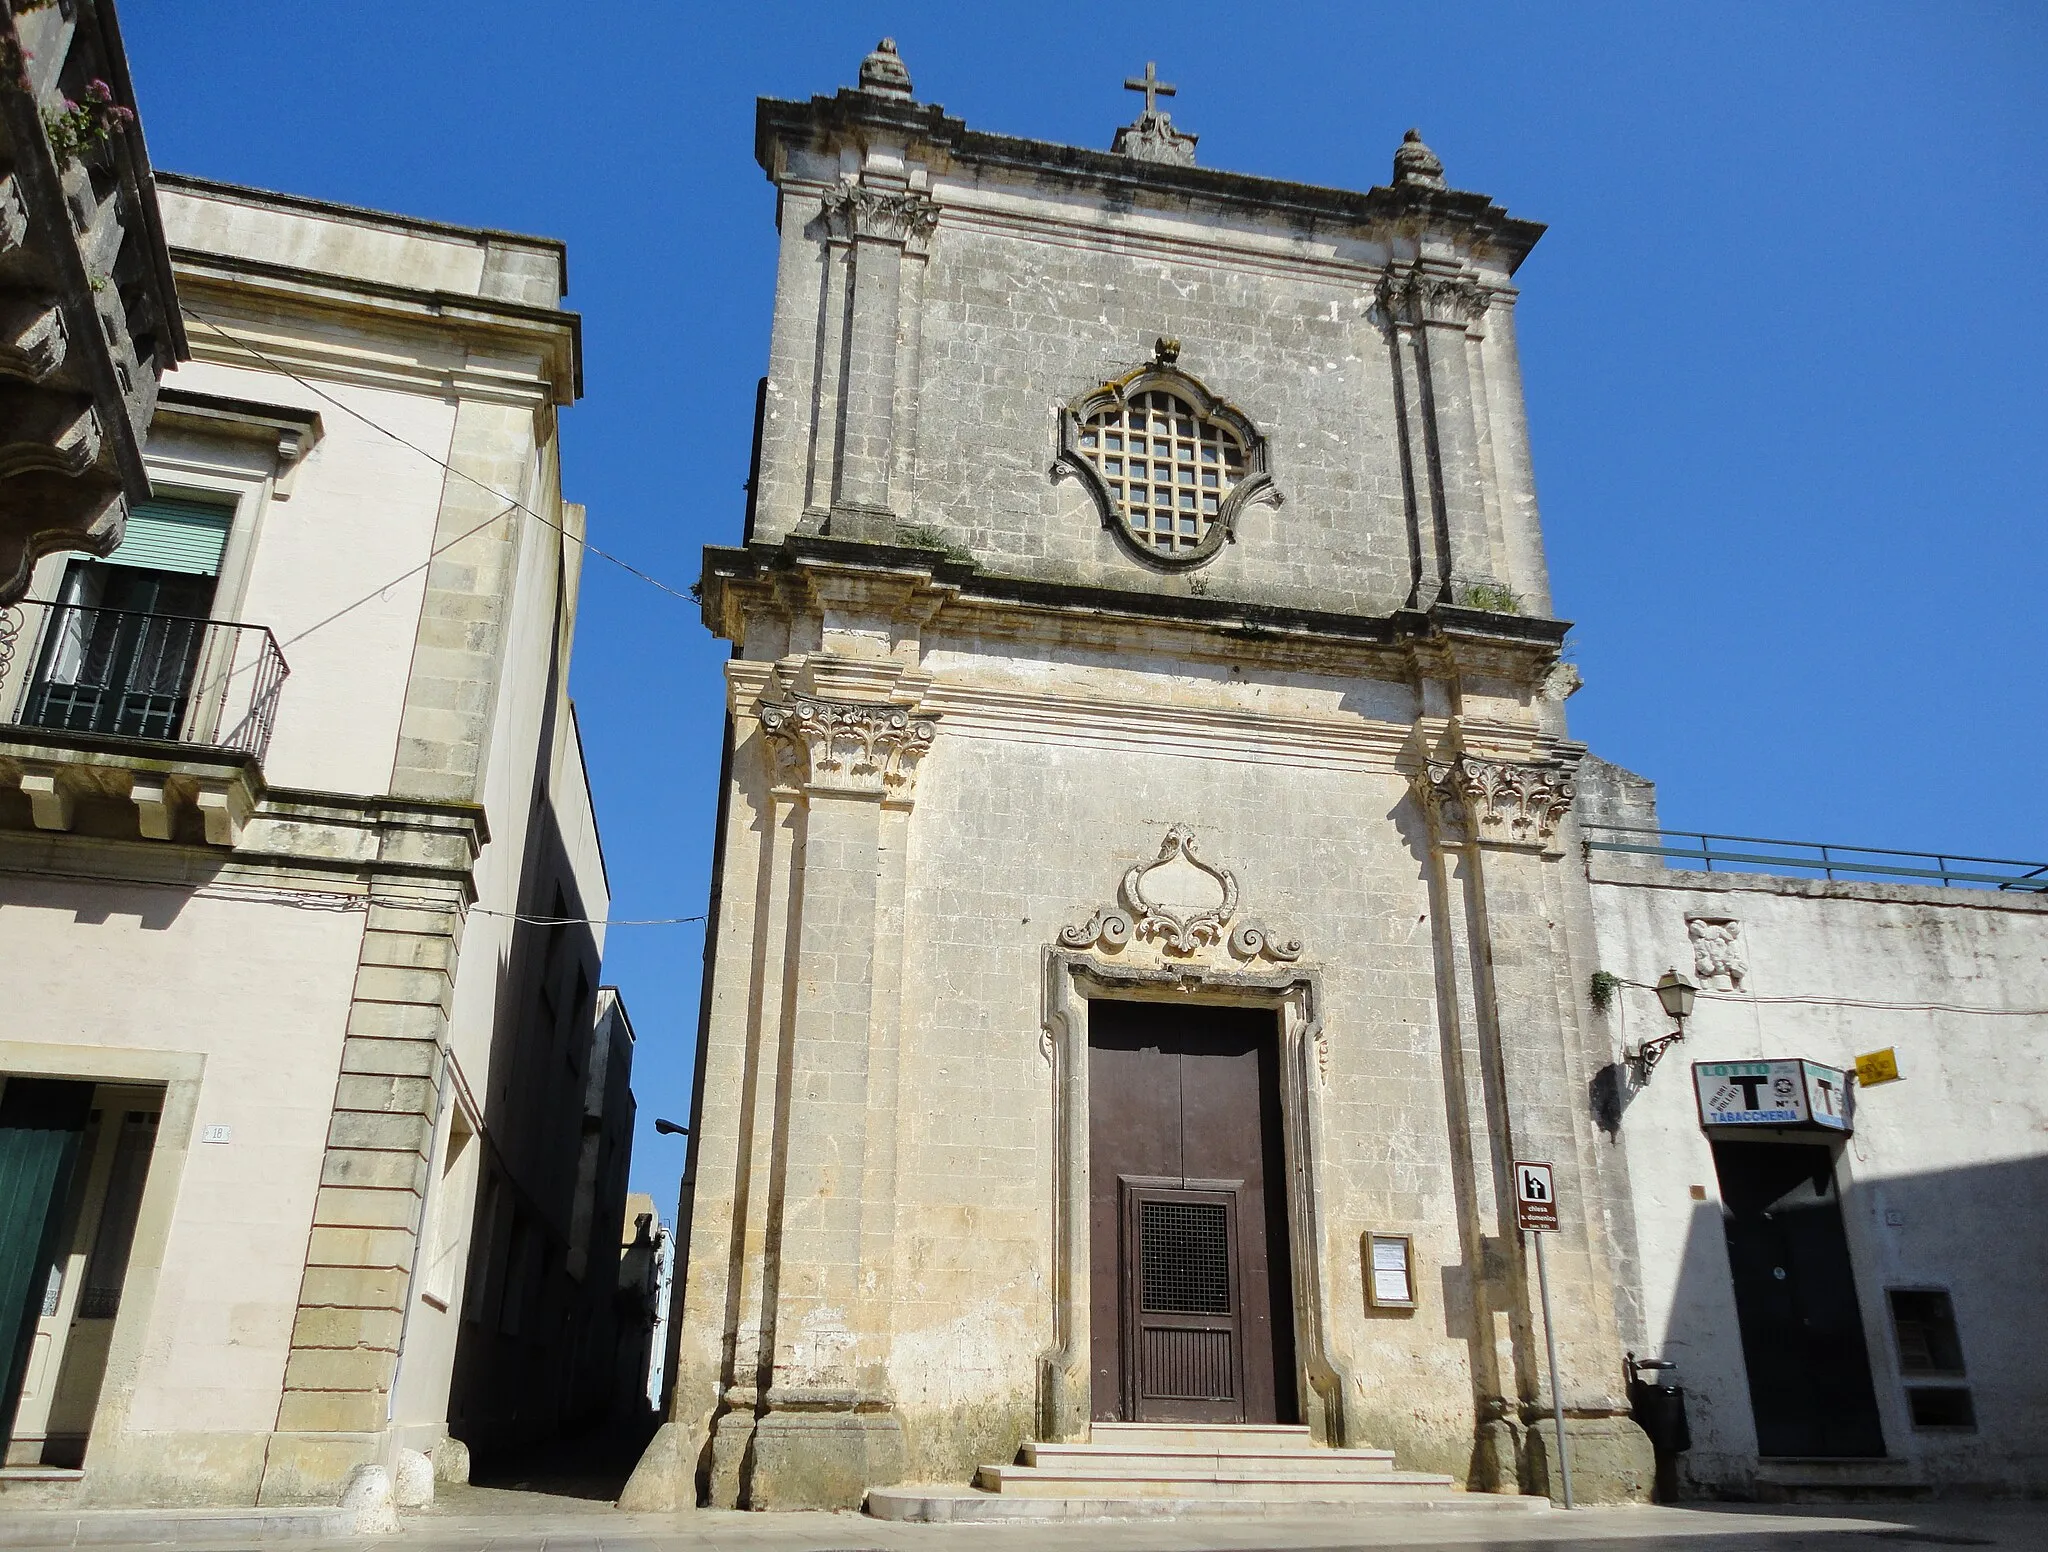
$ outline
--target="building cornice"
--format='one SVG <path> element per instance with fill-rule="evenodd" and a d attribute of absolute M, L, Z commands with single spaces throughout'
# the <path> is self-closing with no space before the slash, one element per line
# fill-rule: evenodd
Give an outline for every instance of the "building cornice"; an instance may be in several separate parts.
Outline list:
<path fill-rule="evenodd" d="M 538 387 L 557 408 L 573 403 L 583 392 L 580 314 L 454 291 L 418 289 L 211 252 L 173 248 L 179 286 L 199 317 L 189 332 L 194 359 L 269 369 L 206 326 L 215 312 L 227 312 L 230 329 L 258 310 L 265 321 L 257 347 L 294 369 L 395 386 L 451 389 L 465 396 L 531 398 Z M 529 375 L 499 364 L 450 368 L 338 346 L 319 334 L 278 327 L 281 320 L 339 315 L 373 330 L 468 343 L 487 338 L 496 350 L 528 353 L 537 365 Z"/>
<path fill-rule="evenodd" d="M 1498 251 L 1511 274 L 1546 230 L 1542 224 L 1515 218 L 1485 195 L 1404 185 L 1355 192 L 1206 168 L 1146 161 L 1118 153 L 974 131 L 936 105 L 900 102 L 849 89 L 803 102 L 766 98 L 757 102 L 756 157 L 773 182 L 783 182 L 791 146 L 823 151 L 837 141 L 893 140 L 935 164 L 933 171 L 966 169 L 1034 185 L 1089 193 L 1108 202 L 1192 206 L 1263 226 L 1325 222 L 1372 234 L 1413 227 L 1460 231 L 1472 242 Z"/>
<path fill-rule="evenodd" d="M 996 575 L 933 550 L 794 535 L 779 544 L 706 548 L 702 589 L 704 622 L 716 635 L 743 641 L 743 618 L 762 592 L 821 565 L 893 577 L 924 576 L 943 594 L 923 632 L 928 647 L 957 635 L 1056 640 L 1065 646 L 1130 644 L 1133 628 L 1152 631 L 1165 650 L 1191 659 L 1284 664 L 1406 680 L 1419 673 L 1487 671 L 1538 683 L 1556 660 L 1571 623 L 1439 604 L 1426 611 L 1402 609 L 1383 615 L 1353 615 L 1199 595 L 1101 588 Z"/>
<path fill-rule="evenodd" d="M 562 239 L 492 228 L 472 227 L 372 209 L 313 197 L 217 181 L 193 175 L 158 170 L 155 174 L 156 183 L 163 188 L 256 208 L 272 208 L 341 221 L 348 224 L 399 234 L 452 239 L 472 243 L 479 247 L 521 247 L 544 251 L 555 257 L 561 267 L 560 294 L 567 295 L 567 247 Z"/>

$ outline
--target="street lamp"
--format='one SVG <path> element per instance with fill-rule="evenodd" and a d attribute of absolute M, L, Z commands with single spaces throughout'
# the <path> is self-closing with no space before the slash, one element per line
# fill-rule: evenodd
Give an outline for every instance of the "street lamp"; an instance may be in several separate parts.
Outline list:
<path fill-rule="evenodd" d="M 1643 1043 L 1629 1059 L 1639 1086 L 1646 1084 L 1667 1047 L 1684 1038 L 1684 1024 L 1693 1009 L 1697 988 L 1673 968 L 1667 971 L 1654 988 L 1663 1010 L 1675 1022 L 1672 1033 Z"/>
<path fill-rule="evenodd" d="M 688 1136 L 688 1128 L 665 1118 L 657 1118 L 654 1123 L 654 1128 L 657 1134 Z"/>

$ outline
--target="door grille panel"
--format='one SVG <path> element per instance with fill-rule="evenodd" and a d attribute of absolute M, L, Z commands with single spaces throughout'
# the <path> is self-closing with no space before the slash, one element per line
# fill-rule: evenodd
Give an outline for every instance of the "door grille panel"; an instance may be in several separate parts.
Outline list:
<path fill-rule="evenodd" d="M 1235 1399 L 1236 1388 L 1230 1329 L 1152 1328 L 1144 1330 L 1144 1386 L 1146 1395 L 1157 1398 L 1226 1401 Z"/>
<path fill-rule="evenodd" d="M 1147 1200 L 1140 1203 L 1140 1228 L 1143 1310 L 1148 1313 L 1228 1316 L 1231 1312 L 1227 1208 L 1223 1203 Z"/>

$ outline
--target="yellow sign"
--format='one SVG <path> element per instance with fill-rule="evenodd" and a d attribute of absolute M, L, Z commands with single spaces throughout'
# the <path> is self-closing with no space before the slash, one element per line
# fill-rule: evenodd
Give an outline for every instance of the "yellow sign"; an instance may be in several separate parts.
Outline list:
<path fill-rule="evenodd" d="M 1858 1084 L 1865 1087 L 1900 1080 L 1900 1075 L 1894 1048 L 1885 1048 L 1876 1052 L 1858 1056 L 1854 1059 Z"/>

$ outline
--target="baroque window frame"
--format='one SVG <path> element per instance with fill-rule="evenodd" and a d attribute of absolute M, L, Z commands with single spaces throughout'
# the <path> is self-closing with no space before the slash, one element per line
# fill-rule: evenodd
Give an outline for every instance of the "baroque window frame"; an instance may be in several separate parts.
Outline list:
<path fill-rule="evenodd" d="M 1247 415 L 1177 365 L 1178 341 L 1163 338 L 1157 342 L 1154 359 L 1071 399 L 1059 414 L 1059 452 L 1051 474 L 1055 481 L 1068 471 L 1078 476 L 1095 501 L 1103 524 L 1130 554 L 1149 567 L 1170 573 L 1195 569 L 1214 559 L 1226 543 L 1234 543 L 1237 518 L 1246 504 L 1260 500 L 1278 508 L 1285 500 L 1270 476 L 1267 440 Z M 1188 403 L 1197 422 L 1221 426 L 1244 448 L 1244 476 L 1224 495 L 1199 544 L 1188 550 L 1164 552 L 1132 529 L 1125 509 L 1081 443 L 1089 419 L 1108 410 L 1123 411 L 1134 398 L 1152 391 L 1164 391 Z"/>

